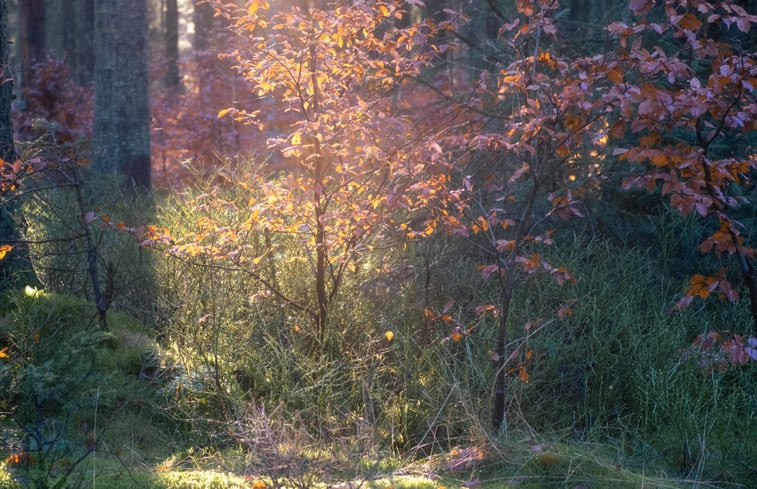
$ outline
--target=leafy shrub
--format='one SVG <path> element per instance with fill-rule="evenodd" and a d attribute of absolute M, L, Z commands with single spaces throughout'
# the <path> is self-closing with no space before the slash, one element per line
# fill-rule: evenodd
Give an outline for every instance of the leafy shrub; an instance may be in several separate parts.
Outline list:
<path fill-rule="evenodd" d="M 52 134 L 55 143 L 66 143 L 90 138 L 92 133 L 92 111 L 94 104 L 94 94 L 91 86 L 82 86 L 74 81 L 66 61 L 49 57 L 43 61 L 34 64 L 31 68 L 31 76 L 24 84 L 24 100 L 27 107 L 15 113 L 14 123 L 19 139 L 29 141 Z"/>

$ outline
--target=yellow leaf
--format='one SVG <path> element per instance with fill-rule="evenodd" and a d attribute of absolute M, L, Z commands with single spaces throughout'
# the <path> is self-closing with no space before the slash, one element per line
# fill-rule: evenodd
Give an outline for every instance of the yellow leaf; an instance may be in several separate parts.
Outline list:
<path fill-rule="evenodd" d="M 292 136 L 292 140 L 291 140 L 293 145 L 299 145 L 301 142 L 301 135 L 300 133 L 296 133 Z"/>
<path fill-rule="evenodd" d="M 389 330 L 385 332 L 384 335 L 387 341 L 391 342 L 392 341 L 394 337 L 394 333 L 390 330 Z"/>
<path fill-rule="evenodd" d="M 269 4 L 268 0 L 253 0 L 249 2 L 247 10 L 248 14 L 252 15 L 256 14 L 259 9 L 265 10 L 269 8 Z"/>
<path fill-rule="evenodd" d="M 217 117 L 217 118 L 221 118 L 230 112 L 231 112 L 232 109 L 231 108 L 227 108 L 218 112 Z"/>
<path fill-rule="evenodd" d="M 9 358 L 8 349 L 8 347 L 4 347 L 3 349 L 0 349 L 0 358 Z"/>
<path fill-rule="evenodd" d="M 389 14 L 389 9 L 384 5 L 379 5 L 378 7 L 383 17 L 388 17 L 390 13 Z"/>

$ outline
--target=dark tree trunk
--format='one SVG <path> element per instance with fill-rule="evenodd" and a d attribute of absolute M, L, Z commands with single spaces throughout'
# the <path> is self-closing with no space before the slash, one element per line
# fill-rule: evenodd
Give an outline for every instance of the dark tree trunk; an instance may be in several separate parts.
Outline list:
<path fill-rule="evenodd" d="M 12 162 L 16 160 L 16 153 L 14 144 L 11 114 L 11 104 L 13 97 L 13 84 L 11 71 L 8 66 L 9 60 L 9 45 L 7 33 L 7 2 L 0 0 L 0 157 L 3 161 Z"/>
<path fill-rule="evenodd" d="M 212 37 L 214 21 L 212 8 L 206 3 L 198 4 L 195 0 L 194 5 L 193 19 L 195 28 L 194 41 L 193 46 L 195 53 L 201 54 L 205 50 L 211 48 L 212 42 Z"/>
<path fill-rule="evenodd" d="M 65 4 L 61 17 L 65 57 L 68 61 L 69 66 L 78 83 L 84 85 L 93 82 L 94 55 L 93 48 L 94 24 L 94 0 L 74 0 Z"/>
<path fill-rule="evenodd" d="M 0 193 L 0 245 L 10 245 L 14 247 L 0 262 L 0 289 L 4 289 L 10 286 L 16 287 L 33 281 L 30 272 L 29 250 L 19 241 L 19 230 L 14 218 L 19 206 L 18 201 L 11 196 Z M 9 48 L 7 24 L 7 1 L 0 0 L 0 160 L 0 164 L 11 164 L 17 160 L 17 155 L 14 144 L 12 120 L 11 115 L 11 104 L 13 97 L 13 84 L 11 71 L 8 67 L 9 57 Z"/>
<path fill-rule="evenodd" d="M 148 93 L 147 52 L 147 0 L 96 0 L 95 24 L 95 68 L 94 157 L 93 169 L 101 174 L 124 176 L 128 182 L 140 189 L 150 188 L 150 119 Z"/>
<path fill-rule="evenodd" d="M 72 36 L 76 35 L 74 24 L 66 25 L 65 18 L 70 14 L 66 13 L 74 10 L 77 2 L 76 0 L 45 0 L 45 10 L 44 15 L 45 19 L 44 30 L 44 50 L 42 60 L 46 56 L 50 56 L 57 59 L 65 58 L 69 55 L 66 49 L 66 37 Z"/>
<path fill-rule="evenodd" d="M 95 14 L 95 0 L 82 0 L 80 5 L 82 9 L 81 16 L 81 22 L 82 22 L 76 56 L 77 60 L 77 75 L 80 82 L 84 84 L 93 82 L 94 78 L 94 61 L 95 57 L 94 52 Z"/>
<path fill-rule="evenodd" d="M 61 25 L 60 27 L 62 35 L 64 55 L 67 59 L 69 67 L 72 71 L 76 71 L 77 65 L 76 55 L 77 47 L 77 43 L 80 33 L 77 25 L 78 9 L 81 3 L 79 0 L 73 0 L 62 10 L 60 18 Z"/>
<path fill-rule="evenodd" d="M 45 54 L 46 35 L 45 26 L 46 0 L 24 0 L 19 2 L 18 21 L 19 26 L 18 30 L 19 34 L 19 51 L 21 67 L 21 71 L 18 83 L 21 86 L 25 86 L 31 78 L 31 70 L 33 65 L 43 59 Z"/>
<path fill-rule="evenodd" d="M 164 30 L 165 36 L 165 54 L 167 69 L 164 80 L 164 86 L 173 91 L 177 92 L 181 90 L 181 86 L 178 63 L 179 55 L 178 43 L 179 39 L 179 33 L 178 29 L 179 25 L 177 0 L 166 0 L 165 15 L 165 26 Z"/>

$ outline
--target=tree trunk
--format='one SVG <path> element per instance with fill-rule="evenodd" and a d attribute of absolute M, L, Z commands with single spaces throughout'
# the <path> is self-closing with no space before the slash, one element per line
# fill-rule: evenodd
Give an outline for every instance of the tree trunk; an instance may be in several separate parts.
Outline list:
<path fill-rule="evenodd" d="M 18 20 L 19 44 L 19 51 L 21 70 L 18 82 L 19 87 L 25 86 L 31 78 L 31 70 L 33 65 L 44 58 L 46 38 L 45 24 L 46 0 L 24 0 L 19 3 Z M 22 100 L 20 106 L 25 110 L 25 105 Z"/>
<path fill-rule="evenodd" d="M 48 55 L 57 59 L 64 58 L 69 54 L 66 50 L 66 38 L 70 35 L 75 35 L 73 24 L 66 25 L 65 20 L 69 12 L 75 9 L 76 0 L 45 0 L 44 11 L 45 22 L 44 29 L 45 35 L 42 60 Z"/>
<path fill-rule="evenodd" d="M 78 38 L 81 34 L 77 25 L 78 9 L 81 3 L 79 0 L 73 0 L 62 11 L 59 19 L 61 23 L 60 27 L 63 44 L 63 54 L 67 59 L 69 68 L 73 74 L 77 68 L 77 61 L 75 55 L 77 50 Z"/>
<path fill-rule="evenodd" d="M 28 248 L 19 242 L 19 231 L 14 216 L 19 206 L 18 200 L 0 193 L 0 245 L 10 244 L 13 248 L 0 262 L 0 290 L 11 286 L 15 287 L 33 282 L 33 278 L 29 272 L 30 264 Z M 9 48 L 7 24 L 7 1 L 0 0 L 0 160 L 0 164 L 16 162 L 17 154 L 14 143 L 11 113 L 11 104 L 13 97 L 13 87 L 12 74 L 8 64 L 9 60 Z"/>
<path fill-rule="evenodd" d="M 95 5 L 94 0 L 82 0 L 81 5 L 82 10 L 80 35 L 78 40 L 76 57 L 77 61 L 77 76 L 80 83 L 85 84 L 93 82 L 94 78 L 94 43 L 95 21 Z"/>
<path fill-rule="evenodd" d="M 64 53 L 71 71 L 79 84 L 85 85 L 93 81 L 94 56 L 93 51 L 94 17 L 94 0 L 74 0 L 64 5 L 61 18 L 63 37 Z"/>
<path fill-rule="evenodd" d="M 164 86 L 175 93 L 181 91 L 181 85 L 178 62 L 179 58 L 179 51 L 178 47 L 179 35 L 178 9 L 177 0 L 166 0 L 165 15 L 165 25 L 164 29 L 165 39 L 165 54 L 167 69 L 164 80 Z"/>
<path fill-rule="evenodd" d="M 193 47 L 196 54 L 201 54 L 201 52 L 210 48 L 212 44 L 213 20 L 213 10 L 206 2 L 198 5 L 196 0 L 194 6 L 193 18 L 195 30 Z"/>
<path fill-rule="evenodd" d="M 127 182 L 140 189 L 150 188 L 150 119 L 148 93 L 147 50 L 147 0 L 96 0 L 95 25 L 95 68 L 94 157 L 93 167 L 96 172 L 105 175 L 118 175 L 126 178 Z"/>
<path fill-rule="evenodd" d="M 11 113 L 11 104 L 13 97 L 13 83 L 11 70 L 8 65 L 9 61 L 9 45 L 7 33 L 7 2 L 0 0 L 0 157 L 3 161 L 12 162 L 16 160 L 16 153 L 14 144 Z"/>

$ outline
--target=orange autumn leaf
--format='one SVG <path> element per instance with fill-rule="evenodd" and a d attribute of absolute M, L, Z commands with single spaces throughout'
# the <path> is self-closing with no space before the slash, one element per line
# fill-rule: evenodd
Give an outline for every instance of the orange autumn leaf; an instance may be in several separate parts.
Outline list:
<path fill-rule="evenodd" d="M 480 232 L 484 232 L 488 231 L 489 227 L 489 222 L 487 218 L 483 216 L 478 216 L 474 224 L 472 224 L 471 228 L 475 235 Z"/>
<path fill-rule="evenodd" d="M 658 145 L 661 141 L 661 137 L 659 133 L 651 133 L 640 137 L 639 142 L 641 146 L 648 147 L 652 147 Z"/>
<path fill-rule="evenodd" d="M 32 462 L 33 460 L 29 452 L 23 451 L 21 452 L 13 453 L 4 460 L 7 465 L 19 465 L 26 462 Z"/>
<path fill-rule="evenodd" d="M 668 163 L 668 159 L 664 152 L 658 152 L 651 157 L 651 161 L 655 166 L 659 167 L 666 166 Z"/>
<path fill-rule="evenodd" d="M 713 290 L 717 287 L 718 283 L 717 279 L 713 277 L 706 277 L 700 274 L 694 274 L 689 281 L 689 285 L 686 290 L 686 295 L 693 297 L 699 297 L 703 299 L 708 298 Z"/>
<path fill-rule="evenodd" d="M 570 149 L 564 144 L 562 144 L 556 148 L 555 151 L 560 158 L 566 158 L 571 155 L 570 154 Z"/>
<path fill-rule="evenodd" d="M 613 82 L 618 84 L 623 82 L 623 74 L 620 68 L 616 67 L 610 69 L 607 74 L 608 79 Z"/>
<path fill-rule="evenodd" d="M 13 246 L 7 244 L 5 245 L 0 246 L 0 260 L 4 259 L 7 253 L 13 249 Z"/>
<path fill-rule="evenodd" d="M 532 16 L 534 13 L 533 7 L 530 0 L 516 0 L 516 5 L 518 12 L 526 16 Z"/>
<path fill-rule="evenodd" d="M 529 375 L 525 365 L 520 365 L 518 371 L 518 378 L 525 383 L 529 383 Z"/>
<path fill-rule="evenodd" d="M 541 263 L 541 258 L 539 254 L 534 254 L 528 257 L 519 257 L 516 261 L 520 262 L 524 272 L 531 274 L 537 271 Z"/>
<path fill-rule="evenodd" d="M 615 139 L 622 139 L 625 134 L 626 128 L 625 121 L 622 119 L 618 119 L 612 126 L 610 130 L 610 135 Z"/>
<path fill-rule="evenodd" d="M 681 18 L 679 22 L 679 26 L 685 30 L 696 31 L 702 26 L 702 22 L 698 20 L 696 16 L 690 13 L 685 13 Z"/>

